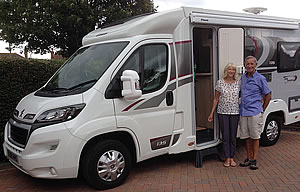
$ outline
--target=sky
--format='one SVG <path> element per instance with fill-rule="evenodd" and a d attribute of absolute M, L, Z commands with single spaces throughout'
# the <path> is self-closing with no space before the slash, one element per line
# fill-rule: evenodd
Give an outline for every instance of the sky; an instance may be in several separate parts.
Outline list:
<path fill-rule="evenodd" d="M 240 0 L 154 0 L 154 4 L 157 8 L 158 12 L 164 11 L 170 9 L 178 8 L 183 6 L 196 7 L 208 9 L 227 11 L 238 12 L 244 12 L 243 9 L 251 7 L 263 7 L 268 9 L 260 15 L 266 15 L 282 17 L 300 19 L 300 10 L 299 12 L 300 4 L 300 0 L 280 0 L 282 1 L 276 0 Z M 43 55 L 29 54 L 29 58 L 39 58 L 50 59 L 50 53 Z M 9 46 L 4 41 L 0 41 L 0 53 L 7 53 L 9 52 L 4 48 Z M 14 50 L 13 52 L 20 54 L 20 50 Z"/>

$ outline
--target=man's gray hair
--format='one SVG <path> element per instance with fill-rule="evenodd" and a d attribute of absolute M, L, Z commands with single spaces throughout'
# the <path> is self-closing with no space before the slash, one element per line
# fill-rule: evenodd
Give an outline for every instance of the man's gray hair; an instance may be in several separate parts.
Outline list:
<path fill-rule="evenodd" d="M 254 60 L 255 64 L 257 64 L 257 59 L 253 56 L 249 55 L 251 56 L 247 56 L 245 59 L 244 64 L 245 64 L 247 60 L 252 59 Z"/>

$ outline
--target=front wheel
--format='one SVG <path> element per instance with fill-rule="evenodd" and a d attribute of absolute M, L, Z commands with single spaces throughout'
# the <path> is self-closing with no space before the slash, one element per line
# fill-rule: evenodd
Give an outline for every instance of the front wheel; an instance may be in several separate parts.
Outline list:
<path fill-rule="evenodd" d="M 271 146 L 275 144 L 278 140 L 280 136 L 281 128 L 281 123 L 280 118 L 270 115 L 272 116 L 268 116 L 265 124 L 263 133 L 261 135 L 260 144 L 263 146 Z"/>
<path fill-rule="evenodd" d="M 119 141 L 111 140 L 105 140 L 107 141 L 100 142 L 88 150 L 83 159 L 82 163 L 82 167 L 83 175 L 86 181 L 92 186 L 98 189 L 107 189 L 115 187 L 121 185 L 125 180 L 128 176 L 131 165 L 131 158 L 130 153 L 126 146 Z"/>

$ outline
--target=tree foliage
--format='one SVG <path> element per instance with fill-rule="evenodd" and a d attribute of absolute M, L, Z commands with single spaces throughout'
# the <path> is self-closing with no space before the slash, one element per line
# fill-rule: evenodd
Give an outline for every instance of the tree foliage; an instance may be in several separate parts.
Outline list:
<path fill-rule="evenodd" d="M 115 21 L 137 15 L 156 11 L 154 7 L 153 0 L 0 0 L 0 38 L 15 46 L 17 46 L 25 42 L 27 43 L 26 48 L 31 52 L 44 54 L 54 47 L 60 49 L 63 56 L 69 56 L 77 50 L 81 45 L 82 36 L 95 29 L 95 26 L 100 27 Z"/>

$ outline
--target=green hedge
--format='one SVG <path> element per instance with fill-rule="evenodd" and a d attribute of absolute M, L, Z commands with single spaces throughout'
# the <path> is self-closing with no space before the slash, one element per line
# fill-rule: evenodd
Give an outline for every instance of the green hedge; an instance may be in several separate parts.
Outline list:
<path fill-rule="evenodd" d="M 11 116 L 14 109 L 20 100 L 26 95 L 36 90 L 42 86 L 53 74 L 63 63 L 63 61 L 45 60 L 29 59 L 19 59 L 1 58 L 0 61 L 0 111 L 0 161 L 3 160 L 3 150 L 2 146 L 3 140 L 3 133 L 4 127 L 6 123 Z"/>

